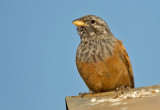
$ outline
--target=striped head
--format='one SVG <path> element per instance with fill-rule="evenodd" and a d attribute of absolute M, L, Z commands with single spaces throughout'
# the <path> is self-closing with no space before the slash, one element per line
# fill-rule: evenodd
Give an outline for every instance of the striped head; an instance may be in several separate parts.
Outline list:
<path fill-rule="evenodd" d="M 77 27 L 77 30 L 80 36 L 82 41 L 90 40 L 99 39 L 110 39 L 112 36 L 113 38 L 113 36 L 108 26 L 105 22 L 104 20 L 99 17 L 92 15 L 87 15 L 85 16 L 80 18 L 73 21 L 73 25 L 74 23 Z"/>

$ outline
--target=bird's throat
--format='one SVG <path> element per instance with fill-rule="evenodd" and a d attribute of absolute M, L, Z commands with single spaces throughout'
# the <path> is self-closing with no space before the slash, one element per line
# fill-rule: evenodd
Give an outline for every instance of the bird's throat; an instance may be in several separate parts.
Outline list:
<path fill-rule="evenodd" d="M 101 61 L 102 61 L 108 56 L 110 56 L 114 54 L 113 49 L 117 40 L 118 39 L 101 39 L 95 40 L 95 39 L 93 40 L 85 40 L 87 41 L 83 40 L 85 41 L 82 40 L 77 50 L 77 56 L 76 54 L 77 59 L 81 61 L 86 63 L 89 62 L 96 62 L 94 63 Z"/>

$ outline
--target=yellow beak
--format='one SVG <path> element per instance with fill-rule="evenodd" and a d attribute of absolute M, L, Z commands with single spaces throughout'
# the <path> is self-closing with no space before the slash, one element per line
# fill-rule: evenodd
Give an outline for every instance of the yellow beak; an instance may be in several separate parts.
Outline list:
<path fill-rule="evenodd" d="M 87 26 L 87 24 L 86 24 L 82 21 L 78 20 L 74 20 L 76 21 L 71 22 L 77 26 Z"/>

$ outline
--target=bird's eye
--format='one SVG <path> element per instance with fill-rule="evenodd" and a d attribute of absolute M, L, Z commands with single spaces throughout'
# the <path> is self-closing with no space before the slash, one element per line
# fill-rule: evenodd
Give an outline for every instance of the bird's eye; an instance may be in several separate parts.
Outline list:
<path fill-rule="evenodd" d="M 95 20 L 91 20 L 91 23 L 94 24 L 95 22 Z"/>

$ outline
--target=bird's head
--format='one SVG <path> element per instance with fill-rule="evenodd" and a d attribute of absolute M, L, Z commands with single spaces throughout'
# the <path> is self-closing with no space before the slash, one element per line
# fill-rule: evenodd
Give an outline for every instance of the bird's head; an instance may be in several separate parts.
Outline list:
<path fill-rule="evenodd" d="M 78 32 L 82 40 L 90 40 L 94 39 L 92 40 L 99 39 L 107 39 L 111 37 L 112 35 L 112 34 L 108 26 L 105 22 L 104 20 L 99 17 L 92 15 L 87 15 L 85 16 L 80 18 L 73 21 L 72 23 L 76 25 L 77 27 Z"/>

